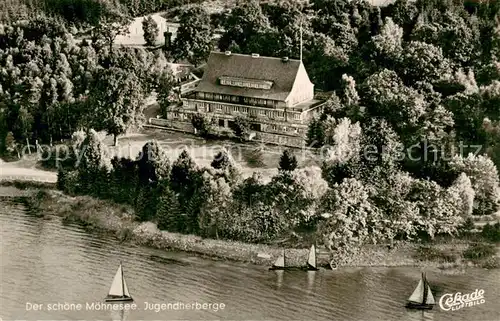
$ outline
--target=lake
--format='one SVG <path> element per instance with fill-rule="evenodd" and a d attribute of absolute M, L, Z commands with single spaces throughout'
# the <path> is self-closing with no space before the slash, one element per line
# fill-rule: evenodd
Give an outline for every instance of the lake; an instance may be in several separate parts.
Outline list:
<path fill-rule="evenodd" d="M 429 270 L 427 276 L 437 301 L 445 293 L 470 293 L 477 289 L 484 289 L 485 303 L 455 311 L 444 311 L 437 305 L 429 312 L 411 311 L 404 308 L 405 302 L 420 279 L 420 268 L 355 268 L 332 271 L 323 270 L 315 272 L 282 272 L 268 271 L 266 267 L 230 262 L 213 261 L 184 253 L 162 251 L 128 244 L 121 244 L 111 236 L 87 231 L 78 225 L 62 223 L 60 217 L 50 216 L 41 219 L 27 214 L 21 204 L 4 200 L 0 205 L 1 270 L 0 277 L 0 320 L 236 320 L 497 320 L 500 313 L 500 270 L 468 269 L 462 274 Z M 131 294 L 137 306 L 136 310 L 123 311 L 95 310 L 105 297 L 120 261 L 123 261 L 124 273 Z M 150 304 L 175 303 L 168 311 L 145 310 L 145 301 Z M 180 309 L 180 304 L 211 304 L 211 309 Z M 26 310 L 33 304 L 43 305 L 40 311 Z M 77 305 L 83 306 L 80 310 L 66 310 Z M 58 308 L 58 302 L 64 311 L 48 308 Z M 85 304 L 94 304 L 92 309 Z"/>

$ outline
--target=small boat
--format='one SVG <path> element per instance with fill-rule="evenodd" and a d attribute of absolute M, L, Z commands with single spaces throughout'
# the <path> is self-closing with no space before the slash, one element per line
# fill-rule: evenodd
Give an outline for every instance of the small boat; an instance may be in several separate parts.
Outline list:
<path fill-rule="evenodd" d="M 435 304 L 435 301 L 432 292 L 428 283 L 427 282 L 425 272 L 422 272 L 422 277 L 412 295 L 410 296 L 406 305 L 407 308 L 416 309 L 424 309 L 431 310 Z"/>
<path fill-rule="evenodd" d="M 272 267 L 269 268 L 269 270 L 285 270 L 285 251 L 283 248 L 283 252 L 282 254 L 275 262 Z"/>
<path fill-rule="evenodd" d="M 313 244 L 310 249 L 308 258 L 307 263 L 307 270 L 311 271 L 315 271 L 319 270 L 317 267 L 316 252 L 315 245 Z"/>
<path fill-rule="evenodd" d="M 112 283 L 108 295 L 105 299 L 106 302 L 113 302 L 134 301 L 130 294 L 125 280 L 122 265 L 121 261 Z"/>

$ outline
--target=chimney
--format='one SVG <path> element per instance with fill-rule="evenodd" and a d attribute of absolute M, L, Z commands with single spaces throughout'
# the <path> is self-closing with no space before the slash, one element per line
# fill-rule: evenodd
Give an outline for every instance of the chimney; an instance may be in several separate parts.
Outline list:
<path fill-rule="evenodd" d="M 172 46 L 172 34 L 167 27 L 167 31 L 164 32 L 165 41 L 165 45 L 164 45 L 166 50 L 170 50 Z"/>
<path fill-rule="evenodd" d="M 225 51 L 225 54 L 226 56 L 230 56 L 231 55 L 231 51 Z"/>
<path fill-rule="evenodd" d="M 259 56 L 259 54 L 257 53 L 252 53 L 252 57 L 254 58 L 258 58 Z"/>
<path fill-rule="evenodd" d="M 288 62 L 289 58 L 287 57 L 283 57 L 282 60 L 282 62 Z"/>

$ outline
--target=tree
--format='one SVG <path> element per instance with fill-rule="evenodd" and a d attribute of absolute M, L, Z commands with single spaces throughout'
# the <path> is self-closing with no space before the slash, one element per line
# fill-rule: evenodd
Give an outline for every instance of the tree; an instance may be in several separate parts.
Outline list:
<path fill-rule="evenodd" d="M 439 46 L 443 49 L 443 55 L 461 65 L 466 66 L 470 64 L 471 60 L 479 56 L 479 41 L 480 37 L 479 22 L 477 18 L 467 13 L 461 5 L 454 8 L 448 8 L 439 14 L 422 12 L 418 18 L 412 32 L 411 36 L 412 40 L 420 41 Z"/>
<path fill-rule="evenodd" d="M 469 178 L 465 173 L 461 173 L 460 175 L 449 189 L 449 193 L 456 195 L 455 197 L 460 201 L 457 204 L 458 210 L 463 218 L 467 218 L 471 216 L 473 212 L 474 206 L 475 191 L 472 186 L 471 180 Z"/>
<path fill-rule="evenodd" d="M 363 176 L 369 176 L 369 172 L 378 166 L 384 168 L 388 174 L 391 169 L 398 169 L 400 162 L 404 160 L 407 155 L 403 153 L 404 151 L 404 145 L 402 144 L 399 136 L 388 122 L 381 118 L 372 118 L 363 128 L 363 134 L 361 143 L 363 154 L 361 159 L 363 163 Z"/>
<path fill-rule="evenodd" d="M 114 42 L 117 36 L 125 34 L 128 30 L 128 26 L 130 22 L 130 18 L 119 13 L 117 14 L 111 14 L 106 17 L 103 17 L 92 31 L 92 43 L 94 47 L 101 48 L 101 46 L 108 46 L 109 51 L 111 52 L 113 47 Z"/>
<path fill-rule="evenodd" d="M 367 114 L 373 117 L 381 117 L 388 121 L 397 133 L 401 135 L 406 143 L 414 143 L 418 138 L 415 134 L 419 128 L 422 118 L 426 113 L 427 102 L 424 95 L 411 87 L 405 86 L 403 82 L 395 72 L 391 70 L 385 69 L 380 72 L 374 74 L 367 78 L 363 86 L 363 100 L 362 105 L 366 107 Z"/>
<path fill-rule="evenodd" d="M 413 1 L 405 0 L 396 0 L 396 1 L 388 5 L 386 9 L 390 11 L 390 15 L 394 23 L 403 28 L 405 37 L 409 35 L 416 21 L 419 11 L 417 7 Z"/>
<path fill-rule="evenodd" d="M 392 18 L 387 17 L 380 33 L 380 34 L 373 36 L 371 40 L 374 50 L 372 54 L 378 66 L 389 68 L 400 62 L 401 56 L 403 49 L 403 29 L 393 22 Z"/>
<path fill-rule="evenodd" d="M 314 148 L 315 148 L 323 146 L 324 142 L 325 141 L 323 128 L 321 120 L 317 118 L 313 118 L 309 124 L 307 133 L 307 137 L 306 141 L 308 146 Z"/>
<path fill-rule="evenodd" d="M 227 151 L 223 150 L 221 151 L 215 155 L 213 161 L 211 162 L 211 166 L 215 169 L 220 169 L 224 170 L 229 166 L 231 165 L 231 160 L 229 155 Z"/>
<path fill-rule="evenodd" d="M 137 161 L 123 157 L 122 158 L 114 157 L 111 161 L 112 166 L 111 181 L 110 193 L 113 201 L 131 205 L 135 205 L 136 198 L 138 194 L 139 177 L 138 170 Z"/>
<path fill-rule="evenodd" d="M 281 171 L 290 172 L 294 171 L 297 167 L 297 160 L 295 156 L 289 149 L 285 150 L 280 158 L 279 165 L 278 169 Z"/>
<path fill-rule="evenodd" d="M 167 66 L 161 73 L 159 77 L 158 86 L 156 90 L 157 92 L 157 100 L 163 117 L 168 119 L 168 113 L 171 105 L 178 100 L 177 94 L 174 88 L 176 84 L 175 78 L 170 67 Z"/>
<path fill-rule="evenodd" d="M 304 63 L 307 67 L 308 72 L 312 82 L 316 85 L 325 90 L 328 90 L 340 87 L 340 79 L 334 79 L 328 75 L 335 74 L 344 74 L 343 70 L 348 65 L 349 57 L 347 53 L 339 46 L 335 42 L 332 38 L 327 35 L 320 33 L 316 34 L 313 34 L 310 46 L 304 48 Z"/>
<path fill-rule="evenodd" d="M 321 214 L 325 219 L 318 228 L 321 235 L 323 236 L 326 247 L 339 259 L 343 259 L 351 257 L 360 247 L 371 239 L 376 240 L 382 236 L 378 227 L 378 221 L 381 221 L 382 214 L 369 198 L 370 194 L 369 188 L 363 183 L 353 178 L 344 180 L 341 184 L 335 186 L 324 195 L 320 211 Z"/>
<path fill-rule="evenodd" d="M 374 167 L 369 178 L 365 179 L 366 184 L 373 187 L 373 192 L 370 199 L 384 215 L 383 219 L 380 222 L 384 238 L 392 242 L 393 238 L 400 237 L 403 239 L 412 239 L 418 232 L 416 223 L 419 219 L 418 205 L 414 201 L 412 192 L 415 180 L 409 173 L 395 169 L 388 170 L 382 167 Z"/>
<path fill-rule="evenodd" d="M 191 118 L 191 122 L 194 128 L 199 132 L 201 136 L 207 136 L 211 134 L 212 130 L 211 125 L 211 121 L 205 117 L 201 114 L 193 114 Z"/>
<path fill-rule="evenodd" d="M 153 184 L 155 185 L 164 180 L 168 180 L 171 171 L 169 158 L 164 149 L 160 146 L 156 140 L 148 142 L 144 145 L 137 161 L 139 176 L 139 182 L 143 185 Z"/>
<path fill-rule="evenodd" d="M 110 160 L 101 137 L 95 130 L 90 129 L 87 134 L 85 140 L 82 144 L 81 159 L 79 163 L 77 163 L 80 185 L 80 189 L 82 193 L 88 193 L 96 195 L 100 195 L 105 190 L 105 186 L 103 186 L 107 179 L 106 175 L 111 167 Z"/>
<path fill-rule="evenodd" d="M 144 34 L 144 39 L 146 43 L 147 46 L 154 46 L 159 33 L 159 29 L 157 24 L 155 20 L 150 16 L 148 16 L 144 18 L 142 22 L 142 26 Z"/>
<path fill-rule="evenodd" d="M 341 118 L 335 125 L 331 137 L 331 144 L 329 151 L 328 160 L 342 163 L 354 159 L 358 161 L 361 150 L 362 136 L 362 132 L 359 122 L 353 123 L 347 118 Z"/>
<path fill-rule="evenodd" d="M 486 156 L 469 154 L 465 159 L 459 155 L 454 157 L 451 162 L 451 166 L 457 170 L 457 171 L 465 173 L 470 179 L 475 193 L 475 204 L 473 214 L 478 215 L 488 215 L 494 213 L 499 209 L 500 203 L 500 191 L 498 170 L 494 164 L 488 156 Z"/>
<path fill-rule="evenodd" d="M 247 52 L 246 47 L 251 37 L 257 35 L 266 30 L 269 29 L 269 22 L 267 18 L 264 14 L 257 0 L 252 0 L 250 1 L 240 1 L 224 20 L 223 26 L 225 31 L 219 42 L 219 49 L 222 51 L 228 50 L 232 46 L 237 45 L 242 52 Z"/>
<path fill-rule="evenodd" d="M 248 132 L 250 127 L 250 124 L 247 118 L 241 117 L 239 116 L 234 119 L 234 124 L 232 127 L 234 134 L 237 137 L 241 140 L 244 139 Z"/>
<path fill-rule="evenodd" d="M 174 43 L 174 48 L 173 55 L 176 60 L 186 59 L 195 65 L 198 65 L 207 59 L 212 48 L 211 44 L 212 38 L 212 32 L 210 20 L 210 17 L 203 7 L 199 6 L 194 6 L 187 9 L 181 14 L 180 23 Z"/>
<path fill-rule="evenodd" d="M 93 114 L 96 128 L 103 129 L 114 136 L 114 144 L 117 145 L 118 141 L 118 136 L 124 133 L 128 130 L 134 127 L 140 127 L 144 121 L 144 117 L 143 113 L 145 94 L 143 85 L 135 73 L 131 73 L 126 70 L 116 67 L 112 67 L 107 69 L 101 68 L 95 76 L 93 89 L 90 94 L 88 104 L 94 107 Z"/>
<path fill-rule="evenodd" d="M 465 221 L 463 214 L 459 210 L 463 208 L 461 205 L 461 200 L 458 193 L 452 193 L 448 190 L 444 189 L 435 182 L 428 180 L 415 180 L 412 186 L 411 194 L 411 198 L 417 207 L 419 218 L 414 222 L 421 236 L 433 238 L 439 234 L 452 234 L 456 233 L 459 226 Z"/>
<path fill-rule="evenodd" d="M 343 181 L 345 179 L 359 176 L 360 166 L 360 159 L 362 148 L 363 136 L 359 123 L 352 124 L 348 118 L 342 118 L 339 123 L 331 124 L 333 128 L 327 136 L 332 137 L 328 139 L 329 144 L 326 149 L 326 155 L 322 155 L 324 159 L 322 166 L 322 170 L 323 178 L 332 186 Z M 329 115 L 327 120 L 332 119 Z"/>
<path fill-rule="evenodd" d="M 158 204 L 156 210 L 156 219 L 159 230 L 165 230 L 175 232 L 183 231 L 185 222 L 183 217 L 180 212 L 180 205 L 178 201 L 177 197 L 173 191 L 167 186 L 163 191 L 161 195 L 158 200 Z"/>
<path fill-rule="evenodd" d="M 6 137 L 5 138 L 5 145 L 7 152 L 11 153 L 11 154 L 15 151 L 17 151 L 17 155 L 19 159 L 20 157 L 20 155 L 18 150 L 17 149 L 17 145 L 14 136 L 12 132 L 8 132 Z"/>
<path fill-rule="evenodd" d="M 234 199 L 240 207 L 249 206 L 251 207 L 264 197 L 266 185 L 264 183 L 260 174 L 254 172 L 251 177 L 246 178 L 240 185 L 236 187 L 233 193 Z"/>
<path fill-rule="evenodd" d="M 214 237 L 217 239 L 220 237 L 219 230 L 223 231 L 227 229 L 226 226 L 232 224 L 232 220 L 228 214 L 230 207 L 232 196 L 230 187 L 223 178 L 216 178 L 205 172 L 203 175 L 203 194 L 206 195 L 205 201 L 200 209 L 199 222 L 200 231 L 204 237 Z"/>
<path fill-rule="evenodd" d="M 444 57 L 441 48 L 424 42 L 417 41 L 409 42 L 403 52 L 402 62 L 400 72 L 403 77 L 404 82 L 409 85 L 412 85 L 419 81 L 427 82 L 432 84 L 450 75 L 453 66 L 449 59 Z"/>
<path fill-rule="evenodd" d="M 196 176 L 198 170 L 196 164 L 187 151 L 184 149 L 173 164 L 171 170 L 170 178 L 171 186 L 174 191 L 178 193 L 183 193 L 184 195 L 188 195 L 190 191 L 197 188 L 196 183 Z"/>
<path fill-rule="evenodd" d="M 343 89 L 342 102 L 344 104 L 348 107 L 352 107 L 353 106 L 358 105 L 360 99 L 358 93 L 356 89 L 356 84 L 354 78 L 343 73 L 342 78 L 342 85 Z"/>

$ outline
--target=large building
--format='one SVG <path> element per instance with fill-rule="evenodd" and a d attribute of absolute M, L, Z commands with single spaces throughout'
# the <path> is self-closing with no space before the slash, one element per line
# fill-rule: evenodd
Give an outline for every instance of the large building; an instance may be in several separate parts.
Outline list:
<path fill-rule="evenodd" d="M 265 142 L 294 146 L 300 146 L 304 144 L 308 124 L 312 116 L 320 111 L 323 102 L 314 98 L 314 86 L 309 78 L 302 61 L 285 58 L 262 57 L 256 54 L 248 55 L 236 54 L 229 52 L 211 52 L 203 76 L 194 89 L 183 95 L 182 100 L 182 106 L 169 114 L 168 120 L 189 122 L 192 114 L 201 114 L 211 119 L 218 131 L 230 134 L 235 117 L 246 117 L 250 123 L 253 139 Z"/>

